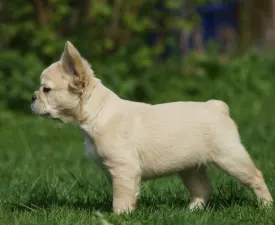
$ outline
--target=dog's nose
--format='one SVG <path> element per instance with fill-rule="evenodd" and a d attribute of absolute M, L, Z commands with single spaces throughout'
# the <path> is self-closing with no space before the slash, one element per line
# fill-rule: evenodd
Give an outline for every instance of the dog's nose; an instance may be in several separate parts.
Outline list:
<path fill-rule="evenodd" d="M 32 97 L 32 102 L 34 102 L 37 98 L 38 97 L 34 94 Z"/>

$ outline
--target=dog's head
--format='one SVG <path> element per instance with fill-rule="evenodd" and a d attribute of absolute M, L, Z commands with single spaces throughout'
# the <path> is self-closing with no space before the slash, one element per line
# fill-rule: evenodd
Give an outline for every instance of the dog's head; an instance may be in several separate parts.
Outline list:
<path fill-rule="evenodd" d="M 76 48 L 69 42 L 67 42 L 63 53 L 60 60 L 54 63 L 44 70 L 41 75 L 41 85 L 39 90 L 35 91 L 32 97 L 32 102 L 31 107 L 33 112 L 39 115 L 59 119 L 63 121 L 73 121 L 81 109 L 85 96 L 89 95 L 92 91 L 95 80 L 93 76 L 93 72 L 86 60 L 82 57 Z"/>

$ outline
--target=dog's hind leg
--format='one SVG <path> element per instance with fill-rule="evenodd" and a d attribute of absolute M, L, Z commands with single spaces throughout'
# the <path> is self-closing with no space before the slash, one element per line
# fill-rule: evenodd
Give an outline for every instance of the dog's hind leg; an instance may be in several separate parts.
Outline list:
<path fill-rule="evenodd" d="M 179 174 L 186 188 L 187 188 L 190 193 L 190 202 L 189 207 L 192 211 L 194 209 L 199 209 L 203 208 L 211 196 L 212 192 L 212 188 L 209 182 L 208 181 L 206 173 L 206 167 L 202 166 L 198 168 L 191 168 L 181 172 Z"/>
<path fill-rule="evenodd" d="M 229 142 L 227 145 L 226 142 L 222 144 L 222 149 L 218 149 L 218 150 L 213 157 L 213 160 L 216 165 L 226 172 L 239 180 L 243 184 L 250 188 L 254 192 L 258 199 L 260 205 L 267 206 L 273 202 L 272 197 L 265 183 L 262 173 L 256 168 L 244 146 L 238 141 L 236 142 Z"/>

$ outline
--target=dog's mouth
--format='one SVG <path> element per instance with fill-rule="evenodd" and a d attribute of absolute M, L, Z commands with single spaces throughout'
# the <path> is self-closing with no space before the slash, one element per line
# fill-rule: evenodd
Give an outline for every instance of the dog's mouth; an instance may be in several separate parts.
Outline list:
<path fill-rule="evenodd" d="M 34 110 L 32 110 L 33 113 L 43 118 L 52 119 L 52 120 L 56 120 L 60 121 L 60 119 L 52 116 L 51 115 L 50 113 L 39 113 Z"/>
<path fill-rule="evenodd" d="M 48 113 L 39 113 L 34 110 L 32 110 L 33 113 L 41 117 L 47 118 L 51 118 L 51 115 Z"/>
<path fill-rule="evenodd" d="M 48 113 L 47 113 L 38 114 L 42 117 L 51 118 L 50 114 Z"/>
<path fill-rule="evenodd" d="M 52 120 L 61 121 L 59 118 L 53 117 L 48 113 L 42 113 L 44 114 L 40 114 L 38 115 L 44 118 L 51 119 Z"/>
<path fill-rule="evenodd" d="M 42 117 L 46 117 L 49 118 L 50 116 L 50 114 L 48 113 L 41 113 L 37 110 L 36 109 L 34 106 L 34 104 L 31 104 L 31 109 L 33 113 L 37 115 Z"/>
<path fill-rule="evenodd" d="M 37 115 L 41 117 L 48 118 L 52 118 L 50 114 L 51 113 L 40 113 L 35 110 L 34 109 L 32 104 L 31 106 L 32 112 Z"/>

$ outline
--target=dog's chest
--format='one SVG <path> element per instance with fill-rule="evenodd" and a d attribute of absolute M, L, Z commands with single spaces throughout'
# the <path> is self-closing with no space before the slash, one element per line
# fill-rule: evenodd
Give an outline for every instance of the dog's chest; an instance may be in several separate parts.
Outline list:
<path fill-rule="evenodd" d="M 100 156 L 99 153 L 98 149 L 93 139 L 89 138 L 90 137 L 85 137 L 85 155 L 91 160 L 99 167 L 101 168 L 102 166 L 102 161 Z"/>

